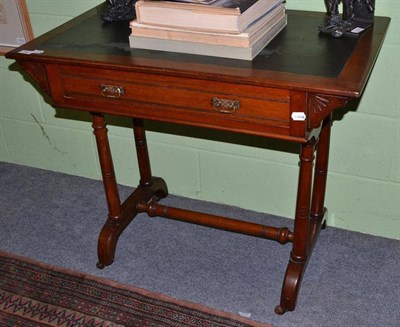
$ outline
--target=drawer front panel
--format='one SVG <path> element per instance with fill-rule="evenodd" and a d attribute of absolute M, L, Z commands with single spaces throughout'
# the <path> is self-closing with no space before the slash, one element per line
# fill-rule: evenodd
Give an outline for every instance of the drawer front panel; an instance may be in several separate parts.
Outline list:
<path fill-rule="evenodd" d="M 208 113 L 215 111 L 224 114 L 230 114 L 244 118 L 267 119 L 283 121 L 288 121 L 289 113 L 289 106 L 287 102 L 278 101 L 259 98 L 250 98 L 242 95 L 219 93 L 217 88 L 215 92 L 205 92 L 197 90 L 183 88 L 179 88 L 174 85 L 166 86 L 155 83 L 149 84 L 104 80 L 99 81 L 91 79 L 84 79 L 77 77 L 69 77 L 64 80 L 64 96 L 71 98 L 97 98 L 113 100 L 142 102 L 152 104 L 180 107 L 184 110 L 204 111 Z"/>
<path fill-rule="evenodd" d="M 190 122 L 195 125 L 198 121 L 200 126 L 219 127 L 226 122 L 228 129 L 237 130 L 240 124 L 247 124 L 246 129 L 251 129 L 252 123 L 258 129 L 268 126 L 286 129 L 282 134 L 288 133 L 290 122 L 290 94 L 288 90 L 276 89 L 238 84 L 162 75 L 80 67 L 57 66 L 57 74 L 58 84 L 61 89 L 58 93 L 61 105 L 79 109 L 79 103 L 82 103 L 82 108 L 87 108 L 89 104 L 93 104 L 92 109 L 113 108 L 124 111 L 115 113 L 141 118 L 148 118 L 156 120 L 165 120 L 173 122 Z M 57 103 L 57 95 L 53 96 Z M 231 129 L 229 123 L 233 124 Z"/>

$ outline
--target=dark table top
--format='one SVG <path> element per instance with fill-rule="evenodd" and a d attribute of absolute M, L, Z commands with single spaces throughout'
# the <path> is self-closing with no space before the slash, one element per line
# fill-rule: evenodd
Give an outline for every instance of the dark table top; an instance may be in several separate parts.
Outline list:
<path fill-rule="evenodd" d="M 156 73 L 182 75 L 205 79 L 233 81 L 245 84 L 262 85 L 350 96 L 360 96 L 380 50 L 390 19 L 385 17 L 376 17 L 373 29 L 362 35 L 359 39 L 346 37 L 336 38 L 318 33 L 318 27 L 327 18 L 323 13 L 299 11 L 288 11 L 288 25 L 253 61 L 247 61 L 196 55 L 191 55 L 150 50 L 132 49 L 129 45 L 129 21 L 106 23 L 101 20 L 100 15 L 105 8 L 103 4 L 9 53 L 5 56 L 19 60 L 26 60 L 50 63 L 66 63 L 127 70 L 149 71 Z M 43 54 L 24 55 L 18 52 L 23 49 L 44 50 Z"/>

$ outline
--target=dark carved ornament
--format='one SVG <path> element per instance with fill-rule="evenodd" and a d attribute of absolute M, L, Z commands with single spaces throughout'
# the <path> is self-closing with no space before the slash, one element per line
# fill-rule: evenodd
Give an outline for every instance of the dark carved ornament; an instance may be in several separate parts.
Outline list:
<path fill-rule="evenodd" d="M 46 73 L 45 69 L 43 65 L 39 63 L 22 61 L 18 62 L 19 66 L 24 70 L 29 73 L 29 74 L 35 81 L 39 86 L 41 90 L 49 95 L 51 95 Z"/>
<path fill-rule="evenodd" d="M 324 0 L 329 17 L 328 21 L 319 27 L 320 33 L 329 34 L 335 37 L 347 36 L 352 37 L 357 37 L 370 28 L 371 28 L 374 22 L 375 0 Z M 341 15 L 340 13 L 339 7 L 342 3 L 343 9 Z"/>
<path fill-rule="evenodd" d="M 131 20 L 135 18 L 135 9 L 134 4 L 137 0 L 107 0 L 108 6 L 108 11 L 100 17 L 106 22 L 123 21 Z"/>

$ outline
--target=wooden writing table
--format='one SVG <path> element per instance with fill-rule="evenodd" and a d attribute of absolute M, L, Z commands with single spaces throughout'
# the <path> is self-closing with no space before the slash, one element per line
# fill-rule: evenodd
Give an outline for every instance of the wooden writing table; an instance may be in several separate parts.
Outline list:
<path fill-rule="evenodd" d="M 117 241 L 122 232 L 138 213 L 146 212 L 151 216 L 160 216 L 274 240 L 283 244 L 289 242 L 293 244 L 283 285 L 280 303 L 275 310 L 278 314 L 294 310 L 302 278 L 326 214 L 324 206 L 332 112 L 346 105 L 350 99 L 360 97 L 379 53 L 390 19 L 376 16 L 374 28 L 358 39 L 343 38 L 337 39 L 318 35 L 318 26 L 326 19 L 323 13 L 288 11 L 288 26 L 252 62 L 203 56 L 130 49 L 128 41 L 129 30 L 127 22 L 103 23 L 99 17 L 105 6 L 101 5 L 7 54 L 7 58 L 15 59 L 52 99 L 54 106 L 88 111 L 92 116 L 109 212 L 108 217 L 99 237 L 98 245 L 99 269 L 113 262 Z M 152 176 L 145 135 L 144 119 L 188 125 L 280 139 L 300 143 L 300 167 L 294 229 L 271 227 L 233 219 L 164 206 L 158 201 L 168 195 L 167 185 L 162 178 Z M 134 134 L 140 173 L 140 183 L 131 195 L 121 204 L 107 134 L 105 114 L 133 117 Z M 43 50 L 43 53 L 27 53 L 21 50 Z"/>

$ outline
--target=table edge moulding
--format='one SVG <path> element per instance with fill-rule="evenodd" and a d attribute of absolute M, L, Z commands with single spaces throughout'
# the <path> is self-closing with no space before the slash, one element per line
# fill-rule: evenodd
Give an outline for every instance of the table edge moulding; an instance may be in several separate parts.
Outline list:
<path fill-rule="evenodd" d="M 292 247 L 282 287 L 281 299 L 275 310 L 278 314 L 294 310 L 303 276 L 321 228 L 325 224 L 326 210 L 324 203 L 328 166 L 332 114 L 336 109 L 344 107 L 349 100 L 360 97 L 380 51 L 390 20 L 384 17 L 375 17 L 375 26 L 357 39 L 339 38 L 318 35 L 318 24 L 326 19 L 323 13 L 288 10 L 288 26 L 251 62 L 220 58 L 143 50 L 130 49 L 128 22 L 104 23 L 100 17 L 105 8 L 103 4 L 6 54 L 7 58 L 14 59 L 34 80 L 51 99 L 55 107 L 82 110 L 91 113 L 109 212 L 99 236 L 98 247 L 98 267 L 102 268 L 112 264 L 119 236 L 137 214 L 144 212 L 151 216 L 159 216 L 273 240 L 283 244 L 290 242 Z M 152 120 L 274 138 L 300 144 L 300 163 L 294 229 L 266 226 L 240 220 L 165 206 L 160 200 L 168 195 L 168 187 L 163 179 L 152 175 L 146 140 L 144 120 Z M 127 199 L 122 202 L 119 193 L 107 133 L 105 114 L 128 117 L 132 119 L 140 177 L 139 185 Z"/>

